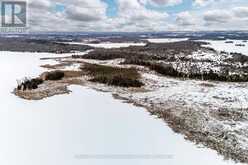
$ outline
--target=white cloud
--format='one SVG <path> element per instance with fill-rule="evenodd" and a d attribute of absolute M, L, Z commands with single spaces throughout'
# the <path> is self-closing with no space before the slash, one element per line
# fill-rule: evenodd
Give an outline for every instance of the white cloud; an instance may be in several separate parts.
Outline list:
<path fill-rule="evenodd" d="M 147 3 L 149 3 L 156 6 L 162 6 L 160 5 L 167 6 L 171 6 L 180 4 L 184 1 L 182 0 L 142 0 L 145 1 Z"/>
<path fill-rule="evenodd" d="M 203 6 L 206 5 L 206 2 L 207 4 L 209 0 L 194 0 L 195 5 Z"/>
<path fill-rule="evenodd" d="M 172 11 L 169 15 L 165 10 L 155 10 L 160 6 L 166 6 L 170 5 L 170 8 L 183 2 L 183 0 L 115 0 L 117 5 L 117 12 L 116 16 L 110 17 L 107 16 L 107 12 L 108 4 L 101 0 L 29 0 L 29 21 L 31 30 L 45 31 L 49 30 L 50 31 L 155 31 L 178 30 L 214 30 L 247 29 L 248 25 L 248 7 L 244 7 L 244 2 L 240 3 L 241 0 L 231 0 L 227 1 L 221 0 L 194 0 L 192 6 L 192 10 L 183 11 L 178 13 Z M 55 10 L 57 4 L 64 6 L 65 10 L 59 11 Z M 146 7 L 153 4 L 152 8 Z M 233 5 L 238 3 L 240 5 Z"/>
<path fill-rule="evenodd" d="M 93 3 L 94 4 L 86 3 L 84 0 L 84 3 L 76 4 L 71 4 L 66 7 L 65 12 L 65 13 L 68 18 L 69 19 L 73 20 L 86 22 L 91 21 L 96 21 L 104 19 L 106 14 L 106 7 L 107 7 L 104 3 L 100 3 L 98 0 Z M 91 0 L 90 2 L 92 3 L 93 1 Z"/>
<path fill-rule="evenodd" d="M 194 5 L 197 6 L 201 6 L 201 7 L 213 4 L 217 2 L 228 2 L 225 0 L 192 0 L 194 1 Z M 228 0 L 230 1 L 232 0 Z"/>
<path fill-rule="evenodd" d="M 209 11 L 204 14 L 204 20 L 205 20 L 207 24 L 213 24 L 218 23 L 216 24 L 221 23 L 225 23 L 231 20 L 232 18 L 232 14 L 229 12 L 225 10 L 211 10 L 213 11 Z"/>
<path fill-rule="evenodd" d="M 186 12 L 182 12 L 178 14 L 177 15 L 176 21 L 178 25 L 185 26 L 189 26 L 194 25 L 196 24 L 196 20 L 192 14 L 187 11 Z"/>
<path fill-rule="evenodd" d="M 136 26 L 139 30 L 142 26 L 144 30 L 151 29 L 149 30 L 154 30 L 165 25 L 166 19 L 169 15 L 165 12 L 160 12 L 152 10 L 146 9 L 144 5 L 137 0 L 119 0 L 118 3 L 118 17 L 119 18 L 113 19 L 117 21 L 119 25 L 117 25 L 121 28 L 128 29 L 126 28 L 130 27 L 130 30 L 135 30 L 132 28 Z"/>
<path fill-rule="evenodd" d="M 40 0 L 42 1 L 34 0 L 29 0 L 29 7 L 33 9 L 47 9 L 51 7 L 52 5 L 51 1 L 47 0 Z"/>
<path fill-rule="evenodd" d="M 247 30 L 248 24 L 248 16 L 246 10 L 246 8 L 242 7 L 233 7 L 235 8 L 220 9 L 210 10 L 204 13 L 203 15 L 203 19 L 205 23 L 203 24 L 206 30 Z"/>
<path fill-rule="evenodd" d="M 31 30 L 38 30 L 47 31 L 45 30 L 54 31 L 69 31 L 73 29 L 77 29 L 77 31 L 83 30 L 87 30 L 93 26 L 88 22 L 94 22 L 96 23 L 106 18 L 106 11 L 107 5 L 100 0 L 73 0 L 69 1 L 63 0 L 32 0 L 29 4 L 29 22 Z M 57 3 L 65 6 L 65 10 L 61 12 L 57 12 L 55 9 Z"/>
<path fill-rule="evenodd" d="M 248 7 L 235 7 L 233 10 L 233 12 L 236 17 L 243 18 L 248 18 Z"/>
<path fill-rule="evenodd" d="M 153 10 L 149 10 L 147 9 L 141 4 L 136 0 L 119 0 L 118 3 L 118 9 L 119 11 L 118 16 L 120 16 L 120 17 L 135 21 L 141 21 L 146 20 L 153 21 L 151 20 L 157 21 L 163 19 L 164 19 L 169 15 L 165 12 L 158 12 Z"/>

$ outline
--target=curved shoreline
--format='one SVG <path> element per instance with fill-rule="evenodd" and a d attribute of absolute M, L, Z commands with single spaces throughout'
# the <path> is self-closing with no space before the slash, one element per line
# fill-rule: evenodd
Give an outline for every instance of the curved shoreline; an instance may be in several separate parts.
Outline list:
<path fill-rule="evenodd" d="M 167 89 L 166 84 L 157 84 L 160 80 L 155 80 L 161 77 L 141 67 L 137 68 L 142 75 L 142 80 L 146 84 L 144 88 L 129 88 L 113 87 L 87 81 L 87 77 L 83 76 L 66 78 L 58 81 L 48 81 L 43 84 L 37 89 L 30 91 L 19 92 L 15 89 L 14 93 L 19 97 L 30 100 L 39 100 L 56 95 L 65 94 L 71 92 L 66 88 L 70 85 L 80 85 L 89 87 L 93 89 L 112 93 L 114 98 L 117 99 L 124 100 L 129 103 L 146 108 L 151 114 L 163 119 L 175 132 L 185 135 L 185 138 L 193 142 L 202 144 L 207 147 L 215 150 L 226 158 L 230 158 L 236 161 L 248 163 L 248 151 L 245 146 L 242 145 L 242 138 L 239 138 L 238 135 L 246 135 L 246 130 L 231 130 L 224 128 L 233 123 L 233 120 L 241 121 L 247 119 L 247 112 L 239 109 L 227 110 L 227 112 L 220 110 L 220 114 L 217 113 L 220 107 L 205 105 L 206 106 L 194 104 L 190 105 L 176 100 L 171 100 L 162 96 L 158 96 L 159 99 L 149 94 L 157 90 L 165 88 Z M 212 82 L 205 82 L 205 86 L 202 81 L 189 81 L 193 84 L 202 85 L 202 89 L 214 87 L 218 85 L 218 83 Z M 182 83 L 181 80 L 174 81 L 173 79 L 160 78 L 163 81 L 169 82 L 168 86 L 172 86 L 178 83 Z M 66 61 L 71 60 L 72 63 L 88 62 L 95 63 L 102 63 L 101 61 L 95 60 L 87 60 L 75 61 L 67 58 Z M 111 65 L 116 66 L 119 61 L 112 60 L 104 62 L 107 65 Z M 244 116 L 244 119 L 238 116 L 234 119 L 231 117 L 237 114 Z M 59 69 L 61 69 L 61 65 L 59 65 Z M 63 69 L 67 69 L 65 65 Z M 217 111 L 213 111 L 214 108 Z M 224 117 L 220 115 L 221 113 Z"/>

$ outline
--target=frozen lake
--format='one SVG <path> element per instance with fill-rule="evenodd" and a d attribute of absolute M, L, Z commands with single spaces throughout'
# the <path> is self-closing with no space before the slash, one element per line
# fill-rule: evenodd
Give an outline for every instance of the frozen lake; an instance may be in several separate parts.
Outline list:
<path fill-rule="evenodd" d="M 78 165 L 86 164 L 89 165 L 144 165 L 159 165 L 161 164 L 178 165 L 186 163 L 192 165 L 201 163 L 203 165 L 215 164 L 218 165 L 227 165 L 236 164 L 230 161 L 226 161 L 214 151 L 205 148 L 201 148 L 185 140 L 182 135 L 176 134 L 161 120 L 157 119 L 149 114 L 145 109 L 132 106 L 115 99 L 108 93 L 104 93 L 95 91 L 86 87 L 72 86 L 70 88 L 73 92 L 68 95 L 61 95 L 39 101 L 27 101 L 19 98 L 10 93 L 16 85 L 16 80 L 27 76 L 34 77 L 45 71 L 38 66 L 47 62 L 38 59 L 44 57 L 56 56 L 53 54 L 20 53 L 8 52 L 0 52 L 0 72 L 1 76 L 0 89 L 1 106 L 0 111 L 0 129 L 1 133 L 0 140 L 0 164 L 7 165 Z M 106 156 L 106 159 L 100 159 L 99 155 Z M 147 159 L 146 155 L 149 155 L 155 159 Z M 163 159 L 156 159 L 160 155 Z M 115 158 L 110 160 L 112 154 Z"/>

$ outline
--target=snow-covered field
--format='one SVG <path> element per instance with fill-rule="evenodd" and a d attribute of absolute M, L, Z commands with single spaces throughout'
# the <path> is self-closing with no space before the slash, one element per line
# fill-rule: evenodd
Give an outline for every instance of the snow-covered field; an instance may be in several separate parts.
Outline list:
<path fill-rule="evenodd" d="M 86 45 L 91 46 L 97 48 L 104 48 L 108 49 L 113 48 L 117 48 L 133 46 L 142 46 L 146 45 L 145 41 L 144 43 L 140 42 L 142 43 L 134 43 L 130 42 L 124 43 L 114 43 L 108 42 L 104 43 L 92 44 L 85 42 L 69 42 L 70 45 L 71 44 Z M 148 41 L 152 43 L 169 43 L 173 42 L 184 41 L 188 40 L 188 38 L 153 38 L 149 39 L 146 39 L 146 41 Z M 66 42 L 67 43 L 68 45 L 68 42 Z"/>
<path fill-rule="evenodd" d="M 0 141 L 0 164 L 17 165 L 35 165 L 51 165 L 58 164 L 62 165 L 101 164 L 129 164 L 133 165 L 142 164 L 166 164 L 175 165 L 187 163 L 192 164 L 215 164 L 222 165 L 234 164 L 233 162 L 225 161 L 213 151 L 205 148 L 199 148 L 195 145 L 185 140 L 182 135 L 176 134 L 162 121 L 151 116 L 142 108 L 138 108 L 114 99 L 107 93 L 96 92 L 86 87 L 71 86 L 72 94 L 57 96 L 39 101 L 26 101 L 19 98 L 10 93 L 16 85 L 16 80 L 26 76 L 35 77 L 46 70 L 38 66 L 53 61 L 42 61 L 38 58 L 56 56 L 55 54 L 43 53 L 26 53 L 0 52 L 0 72 L 1 76 L 0 89 L 1 106 L 0 111 L 0 128 L 1 132 Z M 112 160 L 104 159 L 87 159 L 87 155 L 91 157 L 102 155 L 109 157 L 117 154 L 117 159 Z M 160 159 L 139 159 L 145 155 L 153 157 L 163 157 Z M 137 158 L 131 159 L 120 159 L 120 157 L 128 157 L 136 154 Z"/>
<path fill-rule="evenodd" d="M 187 38 L 153 38 L 151 39 L 147 39 L 149 42 L 154 43 L 170 43 L 174 42 L 185 41 L 189 39 Z"/>
<path fill-rule="evenodd" d="M 220 51 L 225 51 L 229 53 L 241 53 L 245 55 L 248 55 L 248 42 L 244 42 L 241 40 L 222 40 L 218 41 L 214 40 L 201 40 L 209 43 L 211 44 L 209 45 L 205 45 L 208 47 L 214 48 L 215 50 Z M 246 46 L 237 46 L 237 44 L 242 44 Z M 229 41 L 233 41 L 233 43 L 225 43 Z"/>
<path fill-rule="evenodd" d="M 239 108 L 248 109 L 248 83 L 235 83 L 213 82 L 193 80 L 183 80 L 171 78 L 162 77 L 151 74 L 143 74 L 144 78 L 152 81 L 157 82 L 157 86 L 152 86 L 152 83 L 150 87 L 156 89 L 152 92 L 148 92 L 143 95 L 137 94 L 137 96 L 142 98 L 146 96 L 145 95 L 149 96 L 153 95 L 155 103 L 158 102 L 162 102 L 162 100 L 171 100 L 175 101 L 179 103 L 190 105 L 202 105 L 215 107 L 230 108 Z"/>
<path fill-rule="evenodd" d="M 91 47 L 100 48 L 107 48 L 105 49 L 116 48 L 126 47 L 133 46 L 143 46 L 146 44 L 144 43 L 130 43 L 132 42 L 128 43 L 113 43 L 109 42 L 96 44 L 92 44 L 81 42 L 70 42 L 69 44 L 84 45 L 93 46 Z"/>
<path fill-rule="evenodd" d="M 235 155 L 241 152 L 247 153 L 248 147 L 248 115 L 247 111 L 248 107 L 248 83 L 217 82 L 215 81 L 206 81 L 183 79 L 170 78 L 145 70 L 141 70 L 143 80 L 146 84 L 145 89 L 146 92 L 127 92 L 126 90 L 122 90 L 109 87 L 106 87 L 105 91 L 110 91 L 130 101 L 150 108 L 155 107 L 160 110 L 167 111 L 166 107 L 170 107 L 173 115 L 181 117 L 182 121 L 186 121 L 189 131 L 197 131 L 203 134 L 207 133 L 210 136 L 206 136 L 206 141 L 214 139 L 214 143 L 223 146 L 216 150 L 221 152 L 224 151 L 227 155 L 231 154 Z M 225 63 L 225 60 L 232 57 L 232 55 L 227 53 L 222 53 L 204 49 L 193 53 L 192 55 L 188 55 L 187 58 L 197 60 L 203 60 L 203 61 L 196 63 L 200 66 L 199 69 L 205 69 L 203 70 L 211 69 L 217 72 L 220 68 L 218 66 Z M 118 65 L 118 60 L 101 61 L 91 60 L 95 63 L 104 64 L 114 66 Z M 246 154 L 239 160 L 245 160 Z M 106 86 L 99 86 L 100 90 Z M 229 51 L 224 49 L 219 51 Z M 211 62 L 202 62 L 205 60 Z M 229 43 L 221 43 L 224 44 L 231 44 Z"/>
<path fill-rule="evenodd" d="M 140 68 L 142 75 L 142 79 L 146 84 L 144 91 L 138 92 L 132 92 L 118 88 L 114 88 L 102 85 L 95 88 L 100 89 L 107 91 L 110 91 L 117 95 L 130 101 L 149 108 L 153 111 L 171 111 L 172 116 L 177 116 L 187 123 L 184 125 L 180 125 L 181 128 L 185 127 L 188 129 L 182 131 L 197 131 L 209 135 L 202 137 L 207 141 L 213 139 L 214 143 L 222 146 L 219 151 L 224 150 L 227 155 L 231 154 L 236 154 L 240 152 L 246 152 L 248 149 L 248 114 L 247 110 L 248 106 L 248 83 L 237 83 L 225 82 L 207 81 L 183 79 L 179 79 L 162 76 L 144 69 Z M 112 60 L 107 61 L 98 61 L 98 63 L 112 66 L 117 64 Z M 198 139 L 203 138 L 198 134 L 191 133 Z M 94 89 L 97 84 L 91 84 Z M 211 142 L 206 145 L 211 146 Z M 241 156 L 243 161 L 245 156 Z M 93 63 L 97 63 L 95 59 Z M 235 159 L 238 157 L 232 157 Z"/>

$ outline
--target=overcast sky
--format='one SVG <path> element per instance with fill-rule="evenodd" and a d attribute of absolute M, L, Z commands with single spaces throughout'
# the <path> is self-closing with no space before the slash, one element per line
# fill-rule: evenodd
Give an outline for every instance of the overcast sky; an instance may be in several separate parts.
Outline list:
<path fill-rule="evenodd" d="M 191 30 L 195 31 L 200 30 L 248 30 L 248 0 L 28 0 L 28 6 L 29 26 L 32 31 L 105 31 L 131 31 L 135 32 L 152 31 L 164 31 Z"/>

